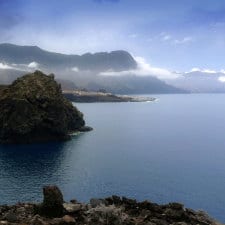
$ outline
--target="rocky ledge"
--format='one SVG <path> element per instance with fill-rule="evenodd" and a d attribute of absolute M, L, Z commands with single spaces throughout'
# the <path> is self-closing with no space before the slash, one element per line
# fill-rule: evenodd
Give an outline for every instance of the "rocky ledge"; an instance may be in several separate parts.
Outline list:
<path fill-rule="evenodd" d="M 171 203 L 164 205 L 159 205 L 148 201 L 138 202 L 136 200 L 123 197 L 114 196 L 103 199 L 91 199 L 89 203 L 86 204 L 77 202 L 75 199 L 67 203 L 63 201 L 63 196 L 60 190 L 55 186 L 48 186 L 43 188 L 44 199 L 42 204 L 21 203 L 11 206 L 3 205 L 5 206 L 0 206 L 0 225 L 18 225 L 16 224 L 25 225 L 189 225 L 221 225 L 221 224 L 210 218 L 206 213 L 185 208 L 182 204 L 176 203 Z"/>
<path fill-rule="evenodd" d="M 85 122 L 83 118 L 83 114 L 68 101 L 62 94 L 61 86 L 54 80 L 54 75 L 47 76 L 40 71 L 35 71 L 34 73 L 28 74 L 15 80 L 11 85 L 5 87 L 1 87 L 0 92 L 0 143 L 23 143 L 40 142 L 52 140 L 64 140 L 70 137 L 70 133 L 81 130 L 84 131 L 90 130 L 90 128 L 85 128 Z"/>

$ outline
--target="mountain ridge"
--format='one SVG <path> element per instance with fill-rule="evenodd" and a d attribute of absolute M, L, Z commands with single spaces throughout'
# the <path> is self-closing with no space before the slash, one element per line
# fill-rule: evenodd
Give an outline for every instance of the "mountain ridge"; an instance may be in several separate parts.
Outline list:
<path fill-rule="evenodd" d="M 82 70 L 83 69 L 90 69 L 98 71 L 100 69 L 108 70 L 113 69 L 117 71 L 123 70 L 132 69 L 136 68 L 137 64 L 131 55 L 126 51 L 122 50 L 118 50 L 109 52 L 87 53 L 81 55 L 71 54 L 67 54 L 59 53 L 48 51 L 42 49 L 37 46 L 24 46 L 16 45 L 8 43 L 0 44 L 0 61 L 9 63 L 28 64 L 34 61 L 42 65 L 47 66 L 55 66 L 56 68 L 60 66 L 69 67 L 77 67 Z M 96 57 L 102 62 L 100 68 L 96 68 Z M 111 69 L 111 65 L 107 64 L 107 61 L 110 61 L 113 67 Z M 120 63 L 122 60 L 123 64 Z"/>
<path fill-rule="evenodd" d="M 75 83 L 75 86 L 93 91 L 97 91 L 104 88 L 107 92 L 111 92 L 115 94 L 132 94 L 177 93 L 186 93 L 186 92 L 163 81 L 149 74 L 149 76 L 138 76 L 134 73 L 138 66 L 138 63 L 135 59 L 129 52 L 122 50 L 108 52 L 86 53 L 82 55 L 70 55 L 59 53 L 50 52 L 42 49 L 37 46 L 22 46 L 6 43 L 0 44 L 0 84 L 9 84 L 18 77 L 28 72 L 33 72 L 37 69 L 47 73 L 54 73 L 57 79 L 70 81 Z M 100 74 L 106 71 L 134 71 L 133 75 L 113 76 L 104 76 Z"/>

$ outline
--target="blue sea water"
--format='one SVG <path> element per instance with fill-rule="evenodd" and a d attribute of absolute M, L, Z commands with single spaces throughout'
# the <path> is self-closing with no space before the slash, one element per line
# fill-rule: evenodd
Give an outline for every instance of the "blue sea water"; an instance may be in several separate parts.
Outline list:
<path fill-rule="evenodd" d="M 87 124 L 93 127 L 93 131 L 75 136 L 68 142 L 28 145 L 0 146 L 0 204 L 6 203 L 11 204 L 20 201 L 42 201 L 42 185 L 57 184 L 62 190 L 66 201 L 75 198 L 81 201 L 87 201 L 93 197 L 105 197 L 114 194 L 127 196 L 141 200 L 148 199 L 157 203 L 182 202 L 188 207 L 205 210 L 212 216 L 225 223 L 224 209 L 225 205 L 225 94 L 183 94 L 178 95 L 158 95 L 158 101 L 146 103 L 89 103 L 75 104 L 84 113 Z"/>

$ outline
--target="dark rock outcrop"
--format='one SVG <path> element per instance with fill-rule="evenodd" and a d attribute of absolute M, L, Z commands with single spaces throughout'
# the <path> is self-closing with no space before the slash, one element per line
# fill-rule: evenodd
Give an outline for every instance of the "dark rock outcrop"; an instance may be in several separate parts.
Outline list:
<path fill-rule="evenodd" d="M 16 224 L 33 225 L 93 225 L 170 225 L 222 225 L 222 224 L 210 218 L 206 213 L 185 208 L 181 203 L 171 203 L 164 205 L 160 205 L 147 201 L 139 202 L 133 199 L 129 199 L 124 197 L 114 196 L 104 199 L 91 199 L 90 204 L 80 203 L 73 199 L 70 203 L 63 203 L 63 197 L 59 189 L 56 186 L 44 187 L 44 201 L 41 205 L 33 204 L 24 204 L 20 203 L 13 206 L 0 206 L 0 224 L 5 225 Z M 38 206 L 42 209 L 39 213 L 35 210 Z"/>
<path fill-rule="evenodd" d="M 43 202 L 40 207 L 40 214 L 44 215 L 48 217 L 59 217 L 63 215 L 63 196 L 61 192 L 57 186 L 47 186 L 43 188 L 43 192 L 44 198 Z"/>
<path fill-rule="evenodd" d="M 71 102 L 64 98 L 62 94 L 61 87 L 54 79 L 54 75 L 50 75 L 48 76 L 39 71 L 35 71 L 34 73 L 28 74 L 16 80 L 10 85 L 0 91 L 0 143 L 23 143 L 40 142 L 52 140 L 64 140 L 69 138 L 69 134 L 80 129 L 84 130 L 85 122 L 83 118 L 83 114 L 74 107 Z"/>

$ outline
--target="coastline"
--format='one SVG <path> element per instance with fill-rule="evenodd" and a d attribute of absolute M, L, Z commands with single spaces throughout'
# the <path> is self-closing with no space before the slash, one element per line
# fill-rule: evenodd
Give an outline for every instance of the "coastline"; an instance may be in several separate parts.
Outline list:
<path fill-rule="evenodd" d="M 87 103 L 106 102 L 149 102 L 154 101 L 157 99 L 153 97 L 134 96 L 126 95 L 118 95 L 110 93 L 105 92 L 101 92 L 81 91 L 79 90 L 73 91 L 64 90 L 63 93 L 64 97 L 73 102 L 83 103 Z"/>
<path fill-rule="evenodd" d="M 29 225 L 85 225 L 92 225 L 96 224 L 101 225 L 176 225 L 189 225 L 187 224 L 196 225 L 196 224 L 203 225 L 222 225 L 222 224 L 211 218 L 203 211 L 196 211 L 186 208 L 181 203 L 170 203 L 161 205 L 147 201 L 138 202 L 134 199 L 130 199 L 125 197 L 113 196 L 102 199 L 91 199 L 89 203 L 81 203 L 74 199 L 69 202 L 64 202 L 62 193 L 57 186 L 47 186 L 43 188 L 44 199 L 42 203 L 20 203 L 10 206 L 4 205 L 0 206 L 0 224 L 3 225 Z"/>

